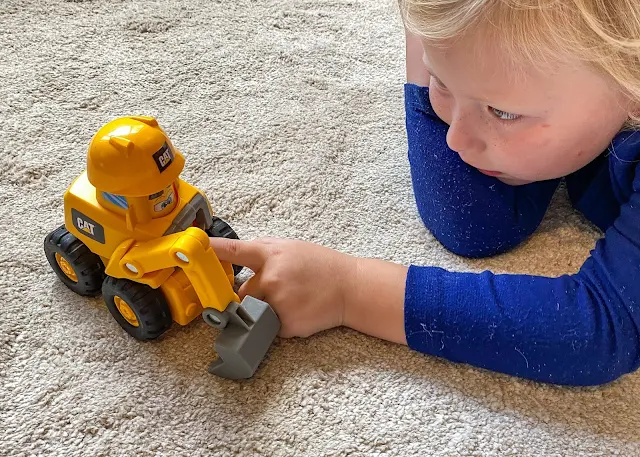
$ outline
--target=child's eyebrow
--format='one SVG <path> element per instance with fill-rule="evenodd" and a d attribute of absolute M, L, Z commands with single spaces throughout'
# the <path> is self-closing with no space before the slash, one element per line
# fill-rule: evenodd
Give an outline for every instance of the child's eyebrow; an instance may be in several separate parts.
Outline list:
<path fill-rule="evenodd" d="M 428 62 L 427 55 L 423 53 L 422 61 L 425 66 L 431 77 L 435 78 L 442 86 L 447 87 L 442 81 L 432 70 Z M 506 104 L 501 102 L 499 103 L 492 103 L 489 99 L 482 97 L 470 97 L 471 99 L 484 104 L 491 107 L 496 106 L 501 106 Z M 511 112 L 518 113 L 523 110 L 518 109 L 514 111 L 506 110 L 507 112 Z"/>
<path fill-rule="evenodd" d="M 442 82 L 438 77 L 431 69 L 426 59 L 426 57 L 424 54 L 422 60 L 425 67 L 429 74 L 429 75 L 433 77 L 439 81 Z"/>
<path fill-rule="evenodd" d="M 432 71 L 428 62 L 427 57 L 425 53 L 423 53 L 422 57 L 422 61 L 424 65 L 427 69 L 431 75 L 435 76 Z"/>
<path fill-rule="evenodd" d="M 434 73 L 429 64 L 427 59 L 426 54 L 423 53 L 423 57 L 422 59 L 423 63 L 427 70 L 430 76 L 436 79 L 442 86 L 446 87 L 446 86 L 438 76 Z"/>

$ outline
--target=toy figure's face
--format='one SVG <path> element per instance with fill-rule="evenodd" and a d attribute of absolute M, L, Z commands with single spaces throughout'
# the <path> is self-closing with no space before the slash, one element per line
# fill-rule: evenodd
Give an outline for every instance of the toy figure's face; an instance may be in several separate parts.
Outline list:
<path fill-rule="evenodd" d="M 153 219 L 164 216 L 170 213 L 177 205 L 177 198 L 175 188 L 173 184 L 171 184 L 162 191 L 148 197 Z"/>

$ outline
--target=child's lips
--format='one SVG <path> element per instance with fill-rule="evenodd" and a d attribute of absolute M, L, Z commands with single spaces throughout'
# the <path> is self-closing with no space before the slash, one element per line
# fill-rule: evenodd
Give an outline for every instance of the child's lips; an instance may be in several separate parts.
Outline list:
<path fill-rule="evenodd" d="M 490 176 L 499 176 L 503 174 L 500 172 L 488 170 L 479 169 L 477 170 L 484 174 Z"/>

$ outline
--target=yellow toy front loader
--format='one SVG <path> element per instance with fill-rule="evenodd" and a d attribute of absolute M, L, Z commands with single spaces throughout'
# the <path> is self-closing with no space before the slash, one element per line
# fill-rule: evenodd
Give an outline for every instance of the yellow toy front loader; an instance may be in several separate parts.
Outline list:
<path fill-rule="evenodd" d="M 230 379 L 248 378 L 253 375 L 278 332 L 281 324 L 269 304 L 248 296 L 241 303 L 233 288 L 234 277 L 243 268 L 220 261 L 209 244 L 209 237 L 238 238 L 226 222 L 214 215 L 210 203 L 202 192 L 179 178 L 186 162 L 183 157 L 153 117 L 133 116 L 115 119 L 103 126 L 92 139 L 87 156 L 87 168 L 70 186 L 64 196 L 65 224 L 49 234 L 44 241 L 45 254 L 53 270 L 65 285 L 77 293 L 88 296 L 102 295 L 111 314 L 128 334 L 141 341 L 157 338 L 175 322 L 184 327 L 200 315 L 210 325 L 221 330 L 214 345 L 219 358 L 208 367 L 211 373 Z"/>

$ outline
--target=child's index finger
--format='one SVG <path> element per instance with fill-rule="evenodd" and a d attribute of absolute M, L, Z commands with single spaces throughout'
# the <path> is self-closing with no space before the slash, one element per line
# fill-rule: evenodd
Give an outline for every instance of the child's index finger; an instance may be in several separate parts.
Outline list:
<path fill-rule="evenodd" d="M 210 245 L 213 249 L 218 257 L 221 261 L 228 262 L 233 264 L 246 266 L 255 272 L 259 271 L 263 266 L 267 258 L 267 253 L 265 247 L 261 244 L 243 240 L 231 239 L 219 237 L 210 237 Z"/>

